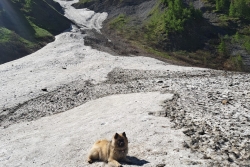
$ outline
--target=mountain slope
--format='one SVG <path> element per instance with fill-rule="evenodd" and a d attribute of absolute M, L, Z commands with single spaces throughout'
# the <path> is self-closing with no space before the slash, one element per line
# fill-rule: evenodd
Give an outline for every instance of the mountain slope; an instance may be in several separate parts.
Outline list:
<path fill-rule="evenodd" d="M 1 0 L 0 3 L 0 50 L 1 54 L 0 59 L 0 64 L 22 57 L 35 51 L 42 47 L 49 42 L 54 40 L 53 36 L 58 34 L 70 27 L 71 22 L 60 13 L 61 8 L 60 5 L 52 0 Z"/>
<path fill-rule="evenodd" d="M 243 71 L 250 71 L 250 55 L 249 42 L 250 37 L 249 33 L 250 21 L 248 17 L 237 15 L 231 17 L 229 11 L 225 11 L 221 9 L 217 9 L 216 5 L 217 1 L 201 1 L 163 0 L 158 0 L 136 1 L 128 0 L 124 1 L 112 0 L 81 0 L 72 6 L 79 8 L 86 7 L 99 12 L 107 11 L 109 16 L 105 23 L 103 31 L 109 38 L 123 38 L 133 46 L 138 46 L 142 49 L 166 58 L 186 62 L 192 65 L 221 69 Z M 249 1 L 244 1 L 249 8 L 250 11 Z M 240 40 L 235 40 L 236 37 Z"/>

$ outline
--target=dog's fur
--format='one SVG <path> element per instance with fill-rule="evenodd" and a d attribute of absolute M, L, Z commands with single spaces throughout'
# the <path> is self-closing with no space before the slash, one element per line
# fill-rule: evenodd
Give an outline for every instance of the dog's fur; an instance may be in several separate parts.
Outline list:
<path fill-rule="evenodd" d="M 116 133 L 113 137 L 111 141 L 105 140 L 107 139 L 101 140 L 97 140 L 99 141 L 95 142 L 88 156 L 88 162 L 91 163 L 95 160 L 100 160 L 106 162 L 110 165 L 115 167 L 119 167 L 123 166 L 117 161 L 123 161 L 129 163 L 130 163 L 130 160 L 126 157 L 128 153 L 128 140 L 126 136 L 125 132 L 124 132 L 121 134 Z"/>

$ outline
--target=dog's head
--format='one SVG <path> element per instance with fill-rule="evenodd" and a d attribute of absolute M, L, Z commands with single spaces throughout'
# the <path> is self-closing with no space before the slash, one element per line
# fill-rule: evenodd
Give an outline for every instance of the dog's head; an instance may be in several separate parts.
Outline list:
<path fill-rule="evenodd" d="M 112 141 L 112 145 L 117 148 L 123 148 L 128 146 L 128 140 L 126 136 L 126 133 L 124 132 L 120 134 L 116 133 L 113 137 Z"/>

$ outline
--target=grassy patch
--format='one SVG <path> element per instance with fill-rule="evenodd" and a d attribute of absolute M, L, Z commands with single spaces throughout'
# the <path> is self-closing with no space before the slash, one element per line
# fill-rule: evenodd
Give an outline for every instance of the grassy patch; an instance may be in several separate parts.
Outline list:
<path fill-rule="evenodd" d="M 12 34 L 13 33 L 9 30 L 5 28 L 1 27 L 0 28 L 0 42 L 6 42 L 10 41 Z"/>
<path fill-rule="evenodd" d="M 122 14 L 119 15 L 113 19 L 109 22 L 109 27 L 112 29 L 118 30 L 119 32 L 123 31 L 127 28 L 127 24 L 129 20 L 129 19 L 126 15 Z"/>
<path fill-rule="evenodd" d="M 177 57 L 171 55 L 167 52 L 160 50 L 159 50 L 154 47 L 149 46 L 151 45 L 146 45 L 141 42 L 133 40 L 134 41 L 130 41 L 133 46 L 136 46 L 142 50 L 150 54 L 157 56 L 157 57 L 167 59 L 172 61 L 176 63 L 180 61 L 176 58 Z"/>
<path fill-rule="evenodd" d="M 12 31 L 3 27 L 0 27 L 0 43 L 4 43 L 19 42 L 24 44 L 25 45 L 27 46 L 25 47 L 32 48 L 37 44 L 35 44 L 21 37 Z"/>
<path fill-rule="evenodd" d="M 175 57 L 184 62 L 188 63 L 192 65 L 203 67 L 210 68 L 222 69 L 224 67 L 218 62 L 220 62 L 219 57 L 215 56 L 217 55 L 212 55 L 210 52 L 202 50 L 198 50 L 195 52 L 189 52 L 181 51 L 175 52 Z"/>
<path fill-rule="evenodd" d="M 160 6 L 160 0 L 151 11 L 149 14 L 150 18 L 146 23 L 145 26 L 145 31 L 144 38 L 149 42 L 152 44 L 157 44 L 157 43 L 165 38 L 166 38 L 165 29 L 164 14 L 163 14 L 164 12 L 160 10 L 159 4 Z"/>
<path fill-rule="evenodd" d="M 54 36 L 49 32 L 46 30 L 41 28 L 34 24 L 35 23 L 30 22 L 30 24 L 33 28 L 35 31 L 35 37 L 36 39 L 40 39 L 50 37 L 50 38 Z"/>

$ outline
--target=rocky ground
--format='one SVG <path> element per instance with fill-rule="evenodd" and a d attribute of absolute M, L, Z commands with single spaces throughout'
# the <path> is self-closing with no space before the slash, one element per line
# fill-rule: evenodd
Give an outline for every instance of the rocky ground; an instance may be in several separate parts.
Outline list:
<path fill-rule="evenodd" d="M 171 118 L 175 125 L 176 128 L 185 128 L 184 133 L 188 136 L 190 136 L 190 141 L 184 144 L 186 145 L 184 146 L 203 153 L 205 158 L 214 160 L 211 166 L 250 166 L 250 119 L 249 115 L 250 107 L 249 74 L 232 74 L 224 72 L 220 74 L 213 74 L 201 77 L 192 77 L 173 79 L 176 81 L 172 82 L 175 91 L 177 89 L 175 100 L 168 102 L 166 109 L 166 116 Z"/>

